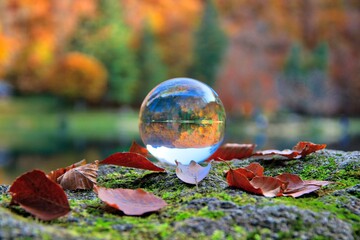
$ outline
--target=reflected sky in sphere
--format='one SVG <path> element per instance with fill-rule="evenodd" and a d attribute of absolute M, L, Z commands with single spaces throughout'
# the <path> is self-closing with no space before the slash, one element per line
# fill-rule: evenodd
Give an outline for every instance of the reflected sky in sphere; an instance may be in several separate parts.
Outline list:
<path fill-rule="evenodd" d="M 140 121 L 139 125 L 140 135 L 149 152 L 160 161 L 174 165 L 176 160 L 184 164 L 189 164 L 191 160 L 198 162 L 206 160 L 209 156 L 213 154 L 220 145 L 224 137 L 225 122 L 226 114 L 222 103 L 215 91 L 205 84 L 199 81 L 188 78 L 176 78 L 165 81 L 154 88 L 147 96 L 144 100 L 141 107 L 139 117 Z"/>

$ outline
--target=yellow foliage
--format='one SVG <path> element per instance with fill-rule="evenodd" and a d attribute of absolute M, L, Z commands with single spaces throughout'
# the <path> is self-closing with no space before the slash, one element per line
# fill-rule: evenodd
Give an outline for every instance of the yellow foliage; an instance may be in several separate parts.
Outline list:
<path fill-rule="evenodd" d="M 69 53 L 56 64 L 48 80 L 48 89 L 55 94 L 73 99 L 84 99 L 93 102 L 99 101 L 105 92 L 107 83 L 107 73 L 104 66 L 98 61 L 96 59 L 81 53 Z"/>
<path fill-rule="evenodd" d="M 0 79 L 3 74 L 4 74 L 3 70 L 5 69 L 6 65 L 8 65 L 10 61 L 12 53 L 11 44 L 12 46 L 12 40 L 9 38 L 1 34 L 1 28 L 0 30 Z"/>

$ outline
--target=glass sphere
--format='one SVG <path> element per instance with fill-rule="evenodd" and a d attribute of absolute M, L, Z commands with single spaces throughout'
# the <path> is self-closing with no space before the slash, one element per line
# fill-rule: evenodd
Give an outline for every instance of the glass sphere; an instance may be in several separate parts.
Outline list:
<path fill-rule="evenodd" d="M 226 114 L 222 103 L 215 91 L 204 83 L 190 78 L 175 78 L 163 82 L 154 88 L 145 98 L 141 106 L 139 117 L 140 121 L 139 125 L 140 135 L 146 147 L 150 153 L 160 161 L 166 163 L 175 165 L 175 160 L 183 164 L 189 164 L 193 159 L 196 163 L 203 161 L 213 154 L 222 143 L 224 136 Z"/>

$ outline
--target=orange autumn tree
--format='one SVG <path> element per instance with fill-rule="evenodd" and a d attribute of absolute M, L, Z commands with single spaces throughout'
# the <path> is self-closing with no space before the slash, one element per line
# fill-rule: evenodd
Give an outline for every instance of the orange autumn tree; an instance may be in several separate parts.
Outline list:
<path fill-rule="evenodd" d="M 12 52 L 11 45 L 14 44 L 13 40 L 8 37 L 2 33 L 1 28 L 1 24 L 0 27 L 0 81 L 5 73 L 4 69 L 10 64 L 10 60 L 12 55 Z"/>
<path fill-rule="evenodd" d="M 5 79 L 9 80 L 20 93 L 36 93 L 45 91 L 46 82 L 50 67 L 63 52 L 67 38 L 76 27 L 79 18 L 87 15 L 91 15 L 94 10 L 95 0 L 69 1 L 37 0 L 35 5 L 33 1 L 23 0 L 3 0 L 0 5 L 0 35 L 4 36 L 10 44 L 0 44 L 0 55 L 6 57 L 6 65 L 0 64 Z"/>
<path fill-rule="evenodd" d="M 6 34 L 16 41 L 17 50 L 12 63 L 6 71 L 6 78 L 10 80 L 20 91 L 27 92 L 42 92 L 44 84 L 44 77 L 49 65 L 53 60 L 53 54 L 55 50 L 55 40 L 53 28 L 53 21 L 51 21 L 51 6 L 50 1 L 41 0 L 34 4 L 28 1 L 22 0 L 7 0 L 3 6 L 6 10 L 2 16 L 5 30 L 6 28 Z M 11 51 L 11 45 L 9 50 Z"/>
<path fill-rule="evenodd" d="M 105 92 L 107 83 L 107 73 L 105 68 L 99 61 L 92 57 L 79 53 L 69 53 L 56 64 L 49 77 L 48 84 L 47 84 L 49 91 L 57 95 L 76 100 L 86 100 L 92 102 L 97 102 L 102 98 Z"/>

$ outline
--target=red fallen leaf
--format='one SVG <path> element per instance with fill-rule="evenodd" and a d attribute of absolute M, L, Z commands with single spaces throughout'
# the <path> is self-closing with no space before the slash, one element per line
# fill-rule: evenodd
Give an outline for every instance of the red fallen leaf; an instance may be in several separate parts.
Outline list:
<path fill-rule="evenodd" d="M 326 148 L 326 144 L 315 144 L 311 142 L 301 141 L 303 142 L 298 142 L 293 148 L 294 151 L 299 151 L 302 158 L 308 155 L 313 152 Z"/>
<path fill-rule="evenodd" d="M 254 144 L 244 144 L 229 143 L 222 145 L 213 155 L 209 157 L 207 161 L 212 160 L 212 159 L 216 161 L 225 161 L 235 159 L 240 159 L 244 158 L 251 157 L 253 153 L 253 151 L 256 145 Z"/>
<path fill-rule="evenodd" d="M 242 170 L 236 169 L 231 169 L 227 172 L 226 177 L 227 182 L 230 187 L 234 187 L 239 188 L 252 193 L 261 195 L 262 193 L 262 191 L 261 190 L 256 188 L 251 184 L 249 180 L 243 173 L 243 169 L 241 167 L 240 169 Z"/>
<path fill-rule="evenodd" d="M 235 170 L 237 171 L 235 172 L 243 174 L 248 180 L 252 180 L 254 177 L 259 176 L 263 176 L 263 174 L 264 168 L 258 163 L 252 162 L 254 163 L 251 163 L 247 166 L 243 168 L 239 168 Z"/>
<path fill-rule="evenodd" d="M 265 197 L 286 196 L 298 197 L 304 194 L 312 192 L 319 189 L 322 186 L 332 183 L 328 181 L 308 180 L 303 181 L 300 177 L 294 174 L 290 174 L 286 173 L 273 177 L 263 176 L 263 168 L 260 164 L 256 163 L 251 163 L 250 165 L 244 168 L 232 169 L 228 170 L 226 178 L 229 186 L 239 188 L 252 193 L 267 196 Z"/>
<path fill-rule="evenodd" d="M 251 182 L 247 176 L 243 174 L 244 170 L 249 172 L 249 170 L 242 168 L 237 169 L 230 169 L 227 173 L 226 179 L 230 187 L 234 187 L 242 189 L 248 192 L 260 195 L 263 195 L 267 197 L 273 197 L 281 195 L 282 189 L 285 183 L 280 180 L 272 177 L 253 177 Z"/>
<path fill-rule="evenodd" d="M 86 163 L 86 159 L 82 160 L 65 168 L 60 168 L 47 174 L 48 178 L 55 182 L 57 182 L 57 179 L 71 169 L 81 166 L 85 165 Z"/>
<path fill-rule="evenodd" d="M 256 176 L 263 176 L 264 168 L 258 163 L 252 162 L 254 163 L 251 163 L 247 166 L 244 168 L 252 172 Z"/>
<path fill-rule="evenodd" d="M 155 165 L 149 160 L 145 157 L 137 153 L 125 152 L 123 153 L 116 153 L 109 156 L 100 162 L 100 164 L 108 164 L 121 166 L 135 168 L 144 169 L 154 171 L 164 172 L 166 170 Z"/>
<path fill-rule="evenodd" d="M 310 180 L 303 180 L 298 176 L 293 174 L 285 173 L 280 175 L 279 175 L 275 178 L 277 178 L 284 182 L 287 182 L 287 188 L 284 190 L 283 195 L 286 196 L 291 196 L 295 198 L 303 195 L 317 190 L 321 188 L 321 187 L 332 183 L 333 182 L 328 181 Z"/>
<path fill-rule="evenodd" d="M 61 185 L 63 189 L 71 190 L 82 189 L 92 189 L 94 185 L 96 183 L 98 171 L 98 160 L 94 163 L 88 164 L 71 169 L 57 179 L 57 182 Z"/>
<path fill-rule="evenodd" d="M 208 174 L 211 168 L 211 164 L 210 162 L 207 166 L 203 167 L 192 160 L 189 165 L 184 165 L 179 162 L 175 161 L 177 165 L 176 170 L 176 174 L 179 179 L 184 182 L 191 184 L 196 184 L 196 185 L 205 178 Z"/>
<path fill-rule="evenodd" d="M 253 156 L 259 156 L 268 158 L 272 158 L 276 156 L 282 157 L 286 159 L 295 159 L 300 157 L 298 152 L 296 151 L 291 150 L 287 149 L 288 150 L 281 150 L 283 151 L 277 150 L 268 150 L 258 151 L 253 154 Z"/>
<path fill-rule="evenodd" d="M 239 174 L 241 174 L 245 176 L 249 181 L 255 177 L 257 176 L 252 171 L 245 168 L 239 168 L 234 170 L 235 171 Z"/>
<path fill-rule="evenodd" d="M 12 202 L 20 205 L 24 209 L 28 212 L 40 219 L 45 220 L 45 221 L 55 219 L 68 213 L 70 210 L 69 202 L 65 193 L 61 186 L 49 179 L 42 171 L 38 170 L 33 170 L 22 175 L 15 180 L 11 186 L 9 190 L 12 197 Z"/>
<path fill-rule="evenodd" d="M 304 185 L 304 183 L 298 175 L 292 174 L 284 173 L 275 177 L 281 180 L 281 181 L 289 183 L 287 185 L 287 191 L 293 191 L 299 189 L 301 189 Z"/>
<path fill-rule="evenodd" d="M 273 158 L 271 157 L 278 156 L 283 157 L 287 159 L 295 159 L 307 156 L 309 154 L 314 152 L 325 148 L 327 144 L 316 144 L 309 142 L 302 141 L 304 142 L 299 142 L 294 146 L 292 150 L 281 150 L 283 151 L 275 150 L 269 150 L 259 151 L 254 153 L 253 156 L 261 156 L 268 157 Z"/>
<path fill-rule="evenodd" d="M 256 188 L 261 189 L 263 195 L 267 197 L 270 197 L 281 196 L 284 188 L 286 187 L 286 183 L 277 178 L 265 176 L 261 176 L 263 177 L 255 177 L 251 180 L 250 184 Z"/>
<path fill-rule="evenodd" d="M 129 150 L 129 152 L 137 153 L 143 155 L 144 157 L 148 157 L 149 155 L 149 154 L 148 150 L 144 147 L 140 145 L 134 141 L 133 141 L 131 146 Z"/>
<path fill-rule="evenodd" d="M 134 190 L 130 189 L 120 189 L 122 188 L 115 189 L 111 189 L 95 186 L 94 188 L 97 193 L 99 198 L 103 201 L 110 206 L 122 211 L 127 215 L 143 215 L 144 213 L 157 211 L 166 206 L 167 206 L 166 202 L 162 199 L 156 196 L 141 189 Z"/>

